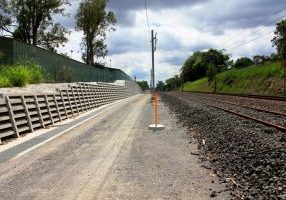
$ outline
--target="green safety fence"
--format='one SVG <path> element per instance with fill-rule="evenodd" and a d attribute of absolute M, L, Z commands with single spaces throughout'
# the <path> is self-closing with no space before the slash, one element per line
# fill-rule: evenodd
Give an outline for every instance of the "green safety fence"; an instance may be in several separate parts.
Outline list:
<path fill-rule="evenodd" d="M 69 58 L 41 48 L 31 45 L 9 38 L 4 37 L 0 37 L 0 65 L 7 65 L 17 61 L 24 58 L 34 60 L 38 64 L 45 70 L 52 80 L 56 82 L 113 82 L 116 80 L 132 80 L 129 76 L 121 70 L 112 68 L 104 67 L 99 67 L 85 64 Z"/>

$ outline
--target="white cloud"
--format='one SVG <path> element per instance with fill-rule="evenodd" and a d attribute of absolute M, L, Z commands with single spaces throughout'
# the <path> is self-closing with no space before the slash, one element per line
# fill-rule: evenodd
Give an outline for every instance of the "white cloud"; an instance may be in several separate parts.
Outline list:
<path fill-rule="evenodd" d="M 186 59 L 195 51 L 211 48 L 225 49 L 235 58 L 242 56 L 247 56 L 251 57 L 257 54 L 269 54 L 274 51 L 270 41 L 273 35 L 265 35 L 270 31 L 274 29 L 274 23 L 270 21 L 266 27 L 262 27 L 252 35 L 246 35 L 256 30 L 258 22 L 270 14 L 275 12 L 282 2 L 280 0 L 273 4 L 274 1 L 259 0 L 251 0 L 244 2 L 238 0 L 226 2 L 223 0 L 214 0 L 201 3 L 183 5 L 181 0 L 178 6 L 162 6 L 155 3 L 156 9 L 149 9 L 149 19 L 151 28 L 158 32 L 158 49 L 155 55 L 156 66 L 156 80 L 164 80 L 178 74 L 181 66 Z M 109 67 L 111 59 L 112 67 L 121 69 L 132 76 L 137 74 L 137 78 L 149 81 L 149 77 L 151 65 L 150 38 L 150 34 L 147 27 L 146 18 L 146 14 L 141 4 L 137 6 L 137 2 L 133 1 L 131 5 L 125 7 L 121 5 L 116 11 L 121 16 L 118 20 L 125 20 L 125 22 L 119 21 L 116 32 L 109 33 L 106 41 L 109 49 L 110 55 L 103 60 Z M 74 59 L 81 60 L 80 45 L 82 34 L 83 33 L 72 31 L 69 42 L 65 48 L 61 48 L 60 51 L 69 53 Z M 112 8 L 116 8 L 115 0 L 112 0 L 113 4 Z M 122 18 L 122 12 L 127 12 L 124 15 L 127 19 Z M 257 37 L 261 38 L 252 42 L 251 41 Z M 239 47 L 232 49 L 240 44 L 244 44 Z M 70 8 L 73 13 L 76 9 Z M 162 5 L 165 1 L 160 1 Z M 72 55 L 69 51 L 73 50 Z M 243 10 L 240 8 L 249 8 Z M 237 40 L 238 42 L 232 43 Z"/>

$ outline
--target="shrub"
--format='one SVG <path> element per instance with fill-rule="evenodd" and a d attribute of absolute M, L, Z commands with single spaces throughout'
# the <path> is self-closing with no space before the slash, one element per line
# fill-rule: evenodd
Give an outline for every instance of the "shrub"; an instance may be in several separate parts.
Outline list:
<path fill-rule="evenodd" d="M 7 77 L 1 76 L 0 77 L 0 87 L 5 87 L 10 86 L 10 81 Z"/>
<path fill-rule="evenodd" d="M 29 83 L 38 83 L 45 77 L 43 77 L 45 73 L 42 67 L 37 64 L 36 64 L 34 60 L 30 60 L 25 58 L 22 58 L 16 62 L 14 66 L 17 67 L 23 67 L 28 68 L 28 70 L 30 74 L 31 78 Z"/>
<path fill-rule="evenodd" d="M 3 73 L 4 77 L 8 78 L 10 82 L 10 85 L 15 86 L 24 86 L 28 84 L 31 80 L 31 74 L 27 68 L 23 66 L 18 66 L 14 67 L 5 67 L 2 71 L 2 75 Z"/>
<path fill-rule="evenodd" d="M 30 61 L 23 61 L 22 63 L 18 62 L 13 65 L 14 66 L 2 66 L 0 69 L 0 87 L 16 86 L 21 87 L 31 83 L 38 83 L 43 79 L 44 73 L 43 69 L 38 65 Z"/>

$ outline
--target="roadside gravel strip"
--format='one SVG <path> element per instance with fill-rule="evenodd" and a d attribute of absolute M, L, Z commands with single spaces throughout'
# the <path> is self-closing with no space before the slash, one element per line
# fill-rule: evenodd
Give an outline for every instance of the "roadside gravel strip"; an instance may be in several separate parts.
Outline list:
<path fill-rule="evenodd" d="M 176 115 L 183 125 L 188 128 L 190 133 L 193 137 L 198 138 L 199 146 L 203 154 L 203 159 L 209 160 L 216 174 L 228 183 L 233 199 L 251 199 L 255 200 L 270 199 L 286 200 L 286 134 L 276 130 L 233 115 L 204 105 L 196 101 L 192 101 L 192 97 L 187 99 L 182 97 L 183 94 L 177 93 L 164 93 L 161 95 L 163 100 Z"/>

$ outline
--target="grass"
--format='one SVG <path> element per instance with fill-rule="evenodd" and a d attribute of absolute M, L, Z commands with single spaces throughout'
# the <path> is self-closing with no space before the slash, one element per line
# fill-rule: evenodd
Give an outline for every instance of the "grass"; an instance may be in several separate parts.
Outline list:
<path fill-rule="evenodd" d="M 26 62 L 22 63 L 16 63 L 15 65 L 11 66 L 0 66 L 0 87 L 22 87 L 28 84 L 37 83 L 38 83 L 42 80 L 44 76 L 44 72 L 41 67 L 37 65 L 30 62 Z"/>
<path fill-rule="evenodd" d="M 185 91 L 199 91 L 206 92 L 211 91 L 211 87 L 208 83 L 207 78 L 203 78 L 193 82 L 189 82 L 185 83 L 184 88 Z"/>
<path fill-rule="evenodd" d="M 234 69 L 226 71 L 221 73 L 216 76 L 217 84 L 217 92 L 234 93 L 254 94 L 267 95 L 283 95 L 283 69 L 279 61 L 274 63 L 267 63 L 263 65 L 253 66 L 241 69 Z M 185 83 L 184 88 L 185 91 L 199 91 L 206 92 L 213 91 L 214 83 L 209 84 L 207 78 L 204 78 L 193 82 L 189 82 Z"/>

